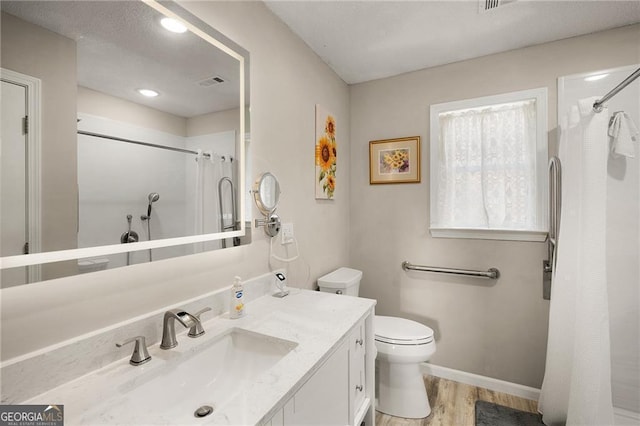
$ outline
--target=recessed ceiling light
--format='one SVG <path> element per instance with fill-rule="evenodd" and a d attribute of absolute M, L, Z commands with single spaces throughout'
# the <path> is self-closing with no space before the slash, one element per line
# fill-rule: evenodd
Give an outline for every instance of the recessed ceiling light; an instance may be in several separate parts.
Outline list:
<path fill-rule="evenodd" d="M 186 26 L 176 19 L 166 17 L 160 20 L 160 22 L 163 27 L 168 30 L 175 33 L 183 33 L 187 31 L 187 30 Z"/>
<path fill-rule="evenodd" d="M 138 89 L 137 92 L 146 97 L 155 97 L 159 95 L 160 94 L 156 91 L 149 89 Z"/>
<path fill-rule="evenodd" d="M 604 78 L 608 76 L 610 74 L 606 73 L 604 74 L 600 74 L 594 75 L 584 78 L 584 80 L 589 82 L 594 81 L 596 81 Z"/>

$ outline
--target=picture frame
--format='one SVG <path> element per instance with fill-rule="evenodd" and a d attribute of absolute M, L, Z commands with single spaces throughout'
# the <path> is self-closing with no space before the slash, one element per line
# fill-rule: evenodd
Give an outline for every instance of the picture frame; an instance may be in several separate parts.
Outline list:
<path fill-rule="evenodd" d="M 337 128 L 335 115 L 320 105 L 316 104 L 315 139 L 315 200 L 330 200 L 334 199 L 337 179 Z"/>
<path fill-rule="evenodd" d="M 420 155 L 420 136 L 407 137 L 392 139 L 369 141 L 369 168 L 370 184 L 416 183 L 421 182 Z"/>

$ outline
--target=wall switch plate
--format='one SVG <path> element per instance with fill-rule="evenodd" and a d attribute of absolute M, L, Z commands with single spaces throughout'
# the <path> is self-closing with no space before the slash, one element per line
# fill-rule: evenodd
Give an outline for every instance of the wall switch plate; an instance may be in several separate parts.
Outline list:
<path fill-rule="evenodd" d="M 294 232 L 293 223 L 288 222 L 290 223 L 283 223 L 281 228 L 281 232 L 282 240 L 281 244 L 284 245 L 292 243 L 294 239 Z"/>

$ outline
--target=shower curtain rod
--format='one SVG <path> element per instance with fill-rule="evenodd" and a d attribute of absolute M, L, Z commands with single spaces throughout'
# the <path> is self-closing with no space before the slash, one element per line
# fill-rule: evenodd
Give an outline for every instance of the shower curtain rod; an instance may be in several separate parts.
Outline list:
<path fill-rule="evenodd" d="M 598 113 L 603 110 L 603 104 L 618 93 L 636 79 L 640 76 L 640 68 L 635 71 L 613 89 L 608 93 L 600 99 L 596 101 L 593 105 L 593 110 Z"/>
<path fill-rule="evenodd" d="M 172 147 L 156 144 L 112 136 L 91 132 L 78 130 L 77 134 L 101 138 L 117 141 L 130 143 L 145 146 L 169 150 L 173 151 L 198 155 L 198 152 L 196 151 L 185 149 Z M 211 158 L 211 153 L 202 153 L 202 156 L 209 159 Z M 226 161 L 226 157 L 224 156 L 219 157 L 224 161 Z M 233 157 L 230 157 L 230 161 L 233 161 Z"/>
<path fill-rule="evenodd" d="M 77 133 L 83 135 L 101 138 L 117 141 L 130 143 L 145 146 L 163 149 L 179 152 L 187 153 L 191 154 L 198 155 L 198 152 L 196 151 L 185 149 L 166 146 L 162 145 L 139 141 L 123 138 L 96 133 L 78 130 Z M 208 153 L 202 153 L 203 157 L 209 158 L 212 156 Z"/>

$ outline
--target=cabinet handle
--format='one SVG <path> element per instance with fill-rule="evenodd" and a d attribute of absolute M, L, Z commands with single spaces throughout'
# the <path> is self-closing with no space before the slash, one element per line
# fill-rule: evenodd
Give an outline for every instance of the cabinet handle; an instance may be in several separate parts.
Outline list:
<path fill-rule="evenodd" d="M 363 386 L 361 385 L 357 385 L 356 388 L 357 391 L 362 392 L 363 390 Z"/>
<path fill-rule="evenodd" d="M 356 344 L 357 344 L 361 346 L 363 345 L 363 339 L 361 338 L 356 340 Z"/>

